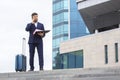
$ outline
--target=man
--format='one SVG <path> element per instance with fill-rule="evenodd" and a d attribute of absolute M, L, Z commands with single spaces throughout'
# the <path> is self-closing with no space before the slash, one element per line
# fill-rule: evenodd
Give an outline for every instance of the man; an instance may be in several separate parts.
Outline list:
<path fill-rule="evenodd" d="M 43 30 L 44 30 L 44 25 L 42 23 L 38 22 L 38 14 L 36 13 L 32 13 L 31 18 L 32 16 L 32 22 L 28 24 L 27 23 L 26 31 L 29 31 L 29 42 L 28 40 L 29 48 L 29 52 L 30 54 L 29 55 L 30 59 L 29 60 L 30 70 L 28 71 L 34 71 L 34 60 L 35 48 L 37 48 L 38 55 L 39 61 L 39 69 L 42 70 L 43 70 L 44 63 L 43 58 L 43 40 L 42 39 L 45 35 L 46 34 L 42 32 L 34 34 L 34 33 L 36 29 Z"/>

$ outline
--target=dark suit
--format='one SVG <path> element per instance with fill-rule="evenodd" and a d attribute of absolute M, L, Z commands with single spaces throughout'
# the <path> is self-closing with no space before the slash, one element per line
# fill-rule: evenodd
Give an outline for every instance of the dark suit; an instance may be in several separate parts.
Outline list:
<path fill-rule="evenodd" d="M 40 68 L 43 68 L 44 63 L 43 58 L 43 42 L 42 37 L 36 34 L 33 35 L 33 33 L 35 30 L 36 29 L 44 30 L 44 25 L 38 22 L 37 25 L 37 27 L 35 27 L 35 25 L 31 23 L 27 24 L 26 31 L 29 31 L 29 41 L 28 42 L 29 46 L 30 60 L 29 61 L 31 69 L 34 70 L 34 57 L 35 51 L 35 47 L 37 47 L 38 56 L 39 58 L 39 62 Z M 44 36 L 45 36 L 45 35 L 44 34 Z"/>

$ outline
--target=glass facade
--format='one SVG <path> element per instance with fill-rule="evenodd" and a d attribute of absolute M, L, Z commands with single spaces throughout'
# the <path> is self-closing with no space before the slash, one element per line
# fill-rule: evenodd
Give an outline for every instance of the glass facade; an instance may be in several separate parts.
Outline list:
<path fill-rule="evenodd" d="M 59 46 L 62 41 L 68 40 L 68 0 L 53 0 L 53 32 L 52 36 L 53 34 L 52 40 L 53 38 L 52 42 L 53 41 L 52 45 L 53 43 L 52 47 L 53 51 L 52 49 L 53 55 L 52 53 L 53 57 L 53 62 L 52 60 L 53 64 L 53 69 L 58 69 L 62 68 L 61 65 L 61 56 L 59 54 Z"/>
<path fill-rule="evenodd" d="M 86 34 L 86 27 L 77 9 L 77 7 L 76 0 L 53 0 L 53 26 L 52 41 L 52 54 L 53 60 L 52 58 L 53 65 L 53 69 L 59 69 L 63 68 L 62 59 L 63 58 L 59 53 L 59 49 L 60 43 L 66 40 L 73 38 L 82 36 Z"/>
<path fill-rule="evenodd" d="M 70 0 L 70 38 L 73 38 L 82 36 L 86 35 L 86 26 L 79 12 L 78 13 L 77 3 L 76 5 L 76 0 Z"/>

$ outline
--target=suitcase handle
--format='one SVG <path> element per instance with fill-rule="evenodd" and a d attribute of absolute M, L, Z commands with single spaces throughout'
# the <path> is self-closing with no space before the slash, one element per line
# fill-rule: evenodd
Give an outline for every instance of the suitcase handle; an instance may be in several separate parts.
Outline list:
<path fill-rule="evenodd" d="M 25 55 L 26 53 L 26 40 L 27 39 L 23 38 L 22 43 L 22 54 Z"/>

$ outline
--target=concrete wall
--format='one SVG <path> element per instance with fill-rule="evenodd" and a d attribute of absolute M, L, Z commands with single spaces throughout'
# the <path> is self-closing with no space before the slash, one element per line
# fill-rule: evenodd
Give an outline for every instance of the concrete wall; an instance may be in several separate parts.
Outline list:
<path fill-rule="evenodd" d="M 120 12 L 120 7 L 119 3 L 120 5 L 120 0 L 86 0 L 82 2 L 78 0 L 77 1 L 78 5 L 78 9 L 83 18 L 83 19 L 87 26 L 90 32 L 90 33 L 94 33 L 94 30 L 97 29 L 105 27 L 109 27 L 108 28 L 111 26 L 115 25 L 120 24 L 120 14 L 119 16 Z"/>
<path fill-rule="evenodd" d="M 69 52 L 80 50 L 83 50 L 84 58 L 84 68 L 103 67 L 119 66 L 120 66 L 120 62 L 116 63 L 115 60 L 115 43 L 118 43 L 119 53 L 118 51 L 119 57 L 119 61 L 120 59 L 120 53 L 119 55 L 120 49 L 120 28 L 116 29 L 115 29 L 103 32 L 90 35 L 78 38 L 63 42 L 62 44 L 61 42 L 60 51 L 63 54 Z M 108 64 L 105 64 L 105 51 L 104 46 L 107 45 L 108 45 Z"/>
<path fill-rule="evenodd" d="M 119 16 L 120 13 L 118 12 L 110 12 L 112 13 L 108 13 L 103 15 L 97 16 L 94 20 L 94 25 L 96 28 L 97 29 L 105 27 L 112 26 L 118 24 L 120 24 L 120 14 Z"/>
<path fill-rule="evenodd" d="M 83 9 L 84 8 L 93 6 L 99 4 L 104 3 L 110 1 L 108 0 L 77 0 L 75 1 L 81 4 L 79 6 L 78 4 L 78 9 Z"/>

